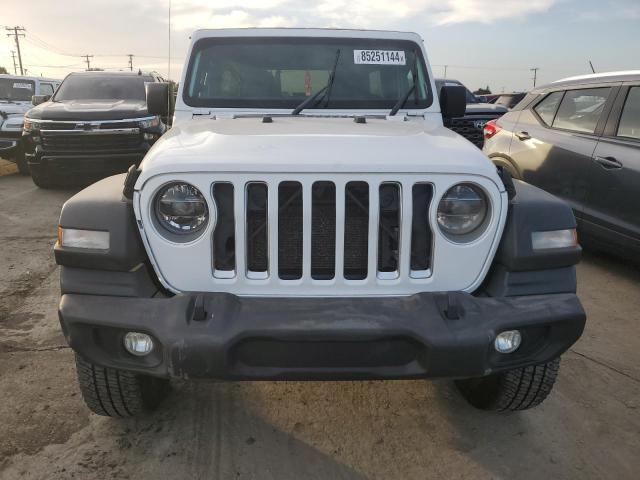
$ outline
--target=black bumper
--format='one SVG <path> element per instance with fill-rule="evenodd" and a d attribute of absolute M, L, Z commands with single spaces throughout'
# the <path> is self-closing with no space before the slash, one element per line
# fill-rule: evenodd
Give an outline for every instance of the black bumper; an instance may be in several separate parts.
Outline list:
<path fill-rule="evenodd" d="M 170 298 L 132 298 L 69 294 L 62 295 L 59 310 L 60 320 L 68 342 L 77 353 L 95 364 L 158 376 L 231 379 L 365 379 L 443 377 L 479 377 L 493 372 L 546 362 L 560 355 L 581 336 L 585 322 L 585 314 L 575 294 L 563 294 L 502 298 L 477 297 L 458 292 L 447 294 L 419 294 L 409 297 L 355 298 L 248 298 L 225 294 L 181 295 Z M 151 334 L 157 347 L 146 357 L 134 357 L 123 349 L 123 336 L 128 330 Z M 518 328 L 524 337 L 521 347 L 513 354 L 498 354 L 492 345 L 498 332 Z"/>
<path fill-rule="evenodd" d="M 13 133 L 0 132 L 0 157 L 13 160 L 21 147 L 22 142 L 21 135 L 17 135 Z"/>
<path fill-rule="evenodd" d="M 106 176 L 126 172 L 129 167 L 134 164 L 138 165 L 142 161 L 147 150 L 137 152 L 117 153 L 94 153 L 89 151 L 81 154 L 75 153 L 71 154 L 38 152 L 34 154 L 26 154 L 27 163 L 31 169 L 36 170 L 40 173 L 52 176 L 83 175 L 95 175 Z"/>

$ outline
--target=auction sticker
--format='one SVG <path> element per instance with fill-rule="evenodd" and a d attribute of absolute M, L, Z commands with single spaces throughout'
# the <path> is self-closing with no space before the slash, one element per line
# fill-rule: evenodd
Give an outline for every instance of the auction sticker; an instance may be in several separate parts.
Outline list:
<path fill-rule="evenodd" d="M 354 50 L 354 64 L 368 64 L 391 65 L 406 65 L 405 51 L 375 50 Z"/>
<path fill-rule="evenodd" d="M 17 89 L 19 88 L 23 89 L 27 89 L 31 90 L 32 89 L 32 85 L 28 83 L 13 83 L 13 88 Z"/>

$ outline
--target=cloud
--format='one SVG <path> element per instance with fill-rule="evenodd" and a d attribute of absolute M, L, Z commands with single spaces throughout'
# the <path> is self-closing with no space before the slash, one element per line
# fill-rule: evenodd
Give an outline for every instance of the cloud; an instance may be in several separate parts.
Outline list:
<path fill-rule="evenodd" d="M 494 0 L 321 0 L 311 4 L 298 0 L 217 0 L 214 4 L 206 0 L 174 0 L 172 27 L 177 30 L 193 30 L 199 28 L 293 27 L 387 28 L 418 16 L 433 25 L 443 25 L 468 22 L 490 23 L 509 18 L 516 18 L 546 11 L 560 0 L 504 0 L 497 6 Z"/>

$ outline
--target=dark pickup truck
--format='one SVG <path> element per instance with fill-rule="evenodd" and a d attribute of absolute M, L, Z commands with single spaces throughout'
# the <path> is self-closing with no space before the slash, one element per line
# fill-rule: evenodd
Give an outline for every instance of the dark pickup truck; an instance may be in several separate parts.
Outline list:
<path fill-rule="evenodd" d="M 484 141 L 483 130 L 486 123 L 500 117 L 509 110 L 505 106 L 483 103 L 470 91 L 465 86 L 467 104 L 466 111 L 464 116 L 445 119 L 444 125 L 464 137 L 479 148 L 483 147 Z M 435 79 L 436 87 L 440 91 L 443 86 L 464 86 L 461 82 L 453 79 Z"/>
<path fill-rule="evenodd" d="M 138 165 L 150 147 L 166 130 L 165 122 L 159 116 L 148 113 L 145 97 L 145 84 L 163 81 L 158 75 L 126 72 L 84 72 L 69 74 L 52 97 L 44 96 L 33 97 L 36 106 L 25 114 L 23 135 L 26 158 L 34 183 L 43 188 L 48 188 L 64 183 L 83 183 L 126 171 L 133 164 Z"/>

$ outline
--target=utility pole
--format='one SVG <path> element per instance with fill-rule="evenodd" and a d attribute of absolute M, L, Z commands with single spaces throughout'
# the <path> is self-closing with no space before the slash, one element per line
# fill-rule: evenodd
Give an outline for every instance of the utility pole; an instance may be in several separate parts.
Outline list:
<path fill-rule="evenodd" d="M 533 85 L 534 89 L 536 87 L 537 77 L 537 71 L 541 68 L 537 67 L 534 67 L 529 70 L 534 72 L 534 75 L 532 79 L 533 81 Z"/>
<path fill-rule="evenodd" d="M 90 66 L 90 58 L 93 58 L 93 55 L 85 55 L 81 57 L 84 58 L 86 63 L 87 63 L 87 71 L 89 71 L 91 67 Z"/>
<path fill-rule="evenodd" d="M 129 58 L 129 63 L 130 71 L 133 71 L 133 59 L 134 55 L 133 54 L 129 54 L 127 55 Z"/>
<path fill-rule="evenodd" d="M 448 78 L 447 77 L 447 69 L 448 65 L 444 65 L 444 79 Z"/>
<path fill-rule="evenodd" d="M 26 35 L 23 33 L 18 33 L 25 31 L 24 27 L 13 26 L 15 27 L 5 27 L 6 30 L 10 32 L 13 31 L 13 33 L 8 33 L 7 36 L 9 37 L 13 36 L 16 44 L 19 63 L 20 69 L 20 74 L 25 75 L 23 68 L 19 39 L 19 37 L 23 37 Z"/>
<path fill-rule="evenodd" d="M 16 52 L 12 50 L 11 53 L 13 61 L 14 69 L 14 74 L 17 75 L 17 71 L 16 56 Z"/>

